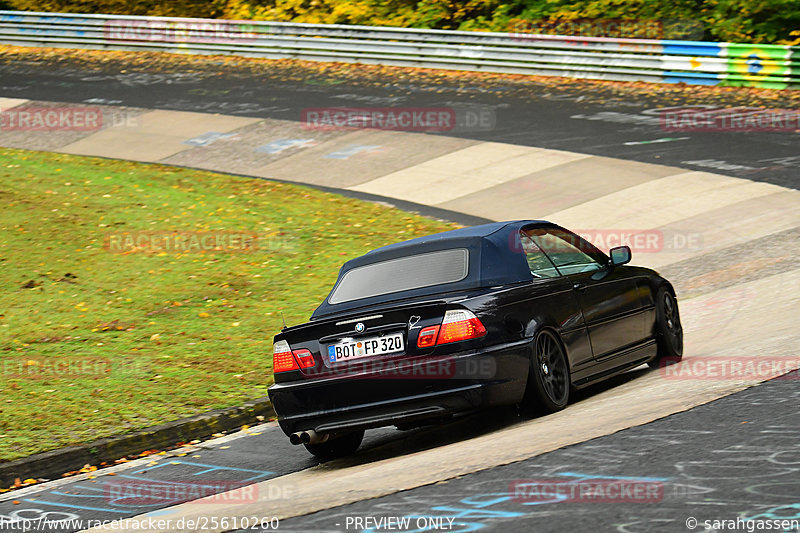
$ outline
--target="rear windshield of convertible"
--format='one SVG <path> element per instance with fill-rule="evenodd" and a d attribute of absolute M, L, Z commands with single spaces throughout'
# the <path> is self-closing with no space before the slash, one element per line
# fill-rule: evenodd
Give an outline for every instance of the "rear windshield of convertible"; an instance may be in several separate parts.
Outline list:
<path fill-rule="evenodd" d="M 468 274 L 469 252 L 466 248 L 456 248 L 414 255 L 375 263 L 355 268 L 345 273 L 328 298 L 329 304 L 337 304 L 392 293 L 457 282 L 466 278 Z"/>

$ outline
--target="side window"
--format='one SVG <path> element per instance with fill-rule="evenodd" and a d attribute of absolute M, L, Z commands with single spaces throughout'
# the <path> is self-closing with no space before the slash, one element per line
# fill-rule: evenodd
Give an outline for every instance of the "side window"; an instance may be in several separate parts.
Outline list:
<path fill-rule="evenodd" d="M 537 228 L 524 232 L 555 265 L 562 275 L 567 275 L 600 270 L 607 261 L 601 252 L 585 241 L 574 235 L 560 230 L 548 228 Z"/>
<path fill-rule="evenodd" d="M 559 273 L 555 266 L 541 250 L 533 240 L 523 231 L 520 235 L 521 244 L 532 275 L 536 278 L 551 278 L 558 277 Z"/>

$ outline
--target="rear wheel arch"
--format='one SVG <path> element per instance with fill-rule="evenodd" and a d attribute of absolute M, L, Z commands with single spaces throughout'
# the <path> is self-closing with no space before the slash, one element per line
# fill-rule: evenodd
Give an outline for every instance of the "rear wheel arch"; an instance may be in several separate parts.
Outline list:
<path fill-rule="evenodd" d="M 569 354 L 565 343 L 558 330 L 555 326 L 551 325 L 545 325 L 538 331 L 546 331 L 552 334 L 555 338 L 564 353 L 568 363 L 569 363 Z M 531 345 L 533 346 L 536 336 L 531 339 Z"/>
<path fill-rule="evenodd" d="M 532 361 L 535 353 L 536 347 L 535 343 L 540 333 L 544 331 L 551 333 L 559 344 L 565 356 L 570 374 L 571 377 L 573 370 L 570 358 L 569 350 L 556 326 L 551 323 L 542 323 L 535 331 L 533 334 L 528 337 L 527 352 L 526 354 L 529 361 Z"/>
<path fill-rule="evenodd" d="M 555 327 L 549 325 L 540 327 L 528 345 L 527 356 L 529 362 L 526 389 L 519 406 L 525 414 L 546 414 L 563 409 L 568 403 L 573 388 L 572 381 L 572 371 L 566 346 L 558 331 Z M 545 381 L 552 380 L 540 366 L 539 357 L 539 343 L 544 336 L 550 337 L 560 351 L 564 367 L 559 369 L 557 373 L 560 377 L 556 388 L 560 393 L 554 391 Z"/>

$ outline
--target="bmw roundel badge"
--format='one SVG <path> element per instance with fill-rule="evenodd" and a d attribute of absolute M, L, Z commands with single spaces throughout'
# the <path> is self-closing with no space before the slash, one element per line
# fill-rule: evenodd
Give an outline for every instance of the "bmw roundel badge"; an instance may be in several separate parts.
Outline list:
<path fill-rule="evenodd" d="M 365 326 L 363 323 L 359 322 L 358 322 L 355 327 L 355 331 L 358 333 L 363 333 L 365 330 Z"/>

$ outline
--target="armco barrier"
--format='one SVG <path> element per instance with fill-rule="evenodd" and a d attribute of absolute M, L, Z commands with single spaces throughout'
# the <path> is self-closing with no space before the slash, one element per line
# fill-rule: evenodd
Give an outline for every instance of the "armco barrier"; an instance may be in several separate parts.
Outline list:
<path fill-rule="evenodd" d="M 484 32 L 430 30 L 388 27 L 306 24 L 279 22 L 73 14 L 0 11 L 0 43 L 13 45 L 125 50 L 144 50 L 194 54 L 228 54 L 276 59 L 286 58 L 420 67 L 630 81 L 764 87 L 777 89 L 800 88 L 800 47 L 691 41 L 627 39 Z"/>

